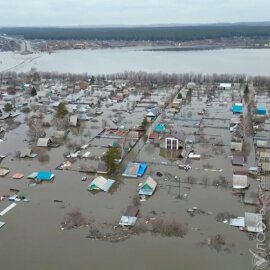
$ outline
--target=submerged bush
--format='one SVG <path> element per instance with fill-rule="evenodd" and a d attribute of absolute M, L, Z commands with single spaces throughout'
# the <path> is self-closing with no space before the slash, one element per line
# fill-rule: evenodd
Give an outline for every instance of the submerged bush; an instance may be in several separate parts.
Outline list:
<path fill-rule="evenodd" d="M 179 221 L 174 220 L 168 221 L 164 221 L 164 220 L 160 218 L 155 220 L 152 227 L 152 232 L 155 234 L 160 234 L 164 236 L 172 237 L 173 236 L 180 237 L 184 237 L 186 234 L 188 230 L 188 225 Z"/>
<path fill-rule="evenodd" d="M 83 215 L 79 210 L 71 210 L 71 211 L 67 213 L 67 214 L 63 219 L 61 223 L 62 227 L 66 229 L 78 228 L 79 227 L 85 226 L 88 224 L 86 219 Z"/>

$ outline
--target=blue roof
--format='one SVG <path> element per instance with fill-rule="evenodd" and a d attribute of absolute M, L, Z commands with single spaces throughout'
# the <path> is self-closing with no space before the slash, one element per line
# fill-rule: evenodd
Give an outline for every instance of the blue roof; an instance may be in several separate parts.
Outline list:
<path fill-rule="evenodd" d="M 155 131 L 158 132 L 164 132 L 166 129 L 164 124 L 160 123 L 155 127 Z"/>
<path fill-rule="evenodd" d="M 52 179 L 54 176 L 54 174 L 49 171 L 39 171 L 36 178 L 38 179 L 36 180 L 43 181 L 48 181 L 52 180 Z"/>
<path fill-rule="evenodd" d="M 234 113 L 242 113 L 243 111 L 243 105 L 234 105 L 231 107 L 231 111 Z"/>
<path fill-rule="evenodd" d="M 257 114 L 263 114 L 263 115 L 267 114 L 267 110 L 265 106 L 257 106 L 256 111 Z"/>
<path fill-rule="evenodd" d="M 145 163 L 140 163 L 139 165 L 138 176 L 141 177 L 143 176 L 147 169 L 148 165 Z"/>

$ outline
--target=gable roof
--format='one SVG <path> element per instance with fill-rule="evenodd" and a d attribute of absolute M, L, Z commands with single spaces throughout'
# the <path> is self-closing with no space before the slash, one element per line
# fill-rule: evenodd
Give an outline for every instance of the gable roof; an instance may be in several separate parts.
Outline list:
<path fill-rule="evenodd" d="M 243 152 L 237 152 L 233 154 L 232 160 L 232 164 L 234 165 L 238 165 L 243 166 L 244 162 L 244 157 L 242 153 Z"/>
<path fill-rule="evenodd" d="M 185 134 L 183 133 L 185 132 L 179 131 L 176 131 L 172 132 L 172 134 L 167 136 L 166 138 L 174 138 L 184 142 L 186 138 Z"/>
<path fill-rule="evenodd" d="M 70 126 L 77 126 L 77 123 L 78 119 L 77 115 L 71 115 L 70 118 Z"/>
<path fill-rule="evenodd" d="M 148 196 L 152 195 L 156 188 L 157 184 L 157 182 L 149 176 L 147 179 L 142 185 L 139 191 L 139 195 L 150 195 Z"/>
<path fill-rule="evenodd" d="M 54 174 L 49 171 L 39 171 L 37 175 L 36 179 L 40 181 L 49 181 L 53 179 L 54 178 Z"/>
<path fill-rule="evenodd" d="M 20 154 L 20 158 L 29 157 L 31 154 L 31 149 L 29 148 L 23 148 L 22 150 L 21 148 Z"/>
<path fill-rule="evenodd" d="M 40 147 L 47 147 L 51 141 L 49 138 L 39 138 L 37 142 L 37 146 Z"/>
<path fill-rule="evenodd" d="M 108 191 L 115 182 L 115 180 L 107 179 L 101 176 L 99 176 L 95 178 L 88 187 L 88 190 L 102 190 L 106 192 Z"/>

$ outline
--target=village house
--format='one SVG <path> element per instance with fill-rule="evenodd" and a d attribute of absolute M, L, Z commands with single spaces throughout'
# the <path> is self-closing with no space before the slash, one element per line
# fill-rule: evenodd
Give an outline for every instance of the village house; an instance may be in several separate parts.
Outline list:
<path fill-rule="evenodd" d="M 165 149 L 170 150 L 177 150 L 181 148 L 184 148 L 186 136 L 185 135 L 183 132 L 174 132 L 174 133 L 170 135 L 165 138 Z"/>
<path fill-rule="evenodd" d="M 39 138 L 37 142 L 37 147 L 49 147 L 52 143 L 51 139 L 49 138 Z"/>

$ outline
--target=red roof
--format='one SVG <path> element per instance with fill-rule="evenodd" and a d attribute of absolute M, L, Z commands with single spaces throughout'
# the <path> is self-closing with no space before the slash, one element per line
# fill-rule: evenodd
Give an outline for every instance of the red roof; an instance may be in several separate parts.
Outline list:
<path fill-rule="evenodd" d="M 152 133 L 149 135 L 149 139 L 154 139 L 152 140 L 158 139 L 159 135 L 156 133 Z"/>

